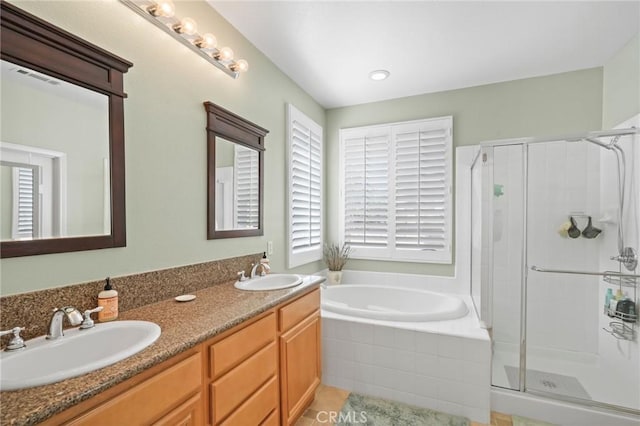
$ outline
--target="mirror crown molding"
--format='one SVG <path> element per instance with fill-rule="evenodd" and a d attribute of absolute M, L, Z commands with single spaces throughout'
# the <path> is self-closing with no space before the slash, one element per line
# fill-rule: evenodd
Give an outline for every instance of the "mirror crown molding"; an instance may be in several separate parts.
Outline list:
<path fill-rule="evenodd" d="M 111 233 L 107 235 L 4 241 L 0 243 L 0 258 L 78 251 L 126 246 L 125 181 L 124 148 L 124 105 L 123 76 L 133 64 L 62 29 L 57 27 L 2 0 L 0 4 L 0 55 L 2 59 L 52 76 L 105 95 L 109 98 L 109 125 L 111 188 Z"/>
<path fill-rule="evenodd" d="M 207 113 L 207 130 L 213 132 L 217 135 L 231 140 L 235 142 L 260 151 L 265 151 L 264 138 L 269 132 L 269 131 L 211 102 L 204 102 Z"/>
<path fill-rule="evenodd" d="M 0 18 L 1 30 L 0 48 L 3 59 L 31 68 L 98 92 L 124 97 L 122 74 L 127 72 L 134 64 L 113 54 L 2 0 L 0 4 L 1 10 Z"/>
<path fill-rule="evenodd" d="M 204 106 L 207 113 L 207 156 L 208 170 L 207 189 L 208 193 L 207 208 L 207 239 L 214 239 L 231 238 L 253 236 L 260 236 L 264 234 L 263 221 L 264 199 L 264 139 L 269 131 L 211 102 L 204 102 Z M 251 229 L 216 230 L 215 222 L 216 216 L 216 137 L 224 138 L 231 142 L 236 143 L 257 151 L 259 167 L 259 194 L 258 199 L 259 205 L 258 228 Z"/>

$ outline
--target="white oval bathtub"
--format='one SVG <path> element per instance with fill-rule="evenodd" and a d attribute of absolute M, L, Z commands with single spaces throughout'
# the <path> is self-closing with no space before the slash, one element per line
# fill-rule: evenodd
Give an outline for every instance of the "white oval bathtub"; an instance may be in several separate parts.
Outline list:
<path fill-rule="evenodd" d="M 321 300 L 322 309 L 340 314 L 373 319 L 407 322 L 433 321 L 454 319 L 463 317 L 469 312 L 463 299 L 450 295 L 422 290 L 385 286 L 344 284 L 330 286 L 322 289 Z"/>

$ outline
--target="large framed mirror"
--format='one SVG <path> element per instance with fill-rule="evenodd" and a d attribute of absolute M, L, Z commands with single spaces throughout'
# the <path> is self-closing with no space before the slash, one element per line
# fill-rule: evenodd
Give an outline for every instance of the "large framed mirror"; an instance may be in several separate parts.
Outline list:
<path fill-rule="evenodd" d="M 264 139 L 269 131 L 211 102 L 204 102 L 207 115 L 207 158 L 208 170 L 207 231 L 208 239 L 230 238 L 263 235 L 263 185 Z"/>
<path fill-rule="evenodd" d="M 1 126 L 0 135 L 0 254 L 2 258 L 126 246 L 124 140 L 124 105 L 123 76 L 132 64 L 2 0 L 0 20 L 0 78 Z"/>

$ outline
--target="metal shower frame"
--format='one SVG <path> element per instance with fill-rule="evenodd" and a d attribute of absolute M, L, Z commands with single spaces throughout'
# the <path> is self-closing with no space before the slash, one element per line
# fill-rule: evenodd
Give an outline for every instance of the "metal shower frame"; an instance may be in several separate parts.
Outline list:
<path fill-rule="evenodd" d="M 527 309 L 526 305 L 528 272 L 527 257 L 527 226 L 523 230 L 522 240 L 521 287 L 520 314 L 520 328 L 519 389 L 506 389 L 549 398 L 555 400 L 638 415 L 640 410 L 594 401 L 588 401 L 576 398 L 526 388 L 526 323 Z M 640 135 L 640 128 L 615 129 L 603 131 L 594 131 L 586 133 L 565 135 L 549 137 L 530 137 L 485 141 L 480 144 L 480 149 L 470 167 L 472 171 L 479 161 L 486 162 L 488 151 L 500 146 L 522 145 L 523 149 L 522 154 L 522 165 L 523 181 L 526 186 L 528 179 L 528 146 L 532 144 L 564 141 L 571 142 L 588 141 L 588 139 L 634 135 Z M 493 222 L 487 219 L 493 208 L 492 197 L 490 203 L 482 203 L 482 232 L 493 235 Z M 488 250 L 485 251 L 484 236 L 483 239 L 483 254 L 486 258 L 484 264 L 493 266 L 493 245 L 487 245 Z M 493 267 L 483 269 L 481 276 L 481 282 L 493 282 Z M 528 223 L 528 195 L 525 190 L 523 197 L 523 224 Z M 493 286 L 490 286 L 491 292 L 482 292 L 492 303 L 493 295 Z M 490 316 L 487 325 L 492 326 L 493 307 L 489 310 Z M 485 181 L 485 170 L 482 169 L 482 180 Z M 627 274 L 636 278 L 638 274 Z M 565 273 L 571 273 L 575 271 L 561 271 Z M 535 267 L 538 271 L 543 268 Z M 494 179 L 491 177 L 491 185 Z M 483 184 L 483 193 L 485 188 Z"/>

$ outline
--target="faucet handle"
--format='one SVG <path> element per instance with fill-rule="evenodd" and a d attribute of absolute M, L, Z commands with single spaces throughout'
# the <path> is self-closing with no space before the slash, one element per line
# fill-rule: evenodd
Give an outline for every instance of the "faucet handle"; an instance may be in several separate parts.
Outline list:
<path fill-rule="evenodd" d="M 86 329 L 93 328 L 95 324 L 94 323 L 93 319 L 91 318 L 91 314 L 94 313 L 99 312 L 103 310 L 103 306 L 99 306 L 95 308 L 90 310 L 85 310 L 83 316 L 84 314 L 84 318 L 79 328 L 82 329 Z"/>
<path fill-rule="evenodd" d="M 26 347 L 23 339 L 20 335 L 20 332 L 25 330 L 25 327 L 15 327 L 9 330 L 0 331 L 0 336 L 8 335 L 9 334 L 13 334 L 13 336 L 9 343 L 5 349 L 5 351 L 11 351 L 21 349 Z"/>
<path fill-rule="evenodd" d="M 245 281 L 248 279 L 245 275 L 245 271 L 243 270 L 238 272 L 237 273 L 238 279 L 240 282 Z"/>

